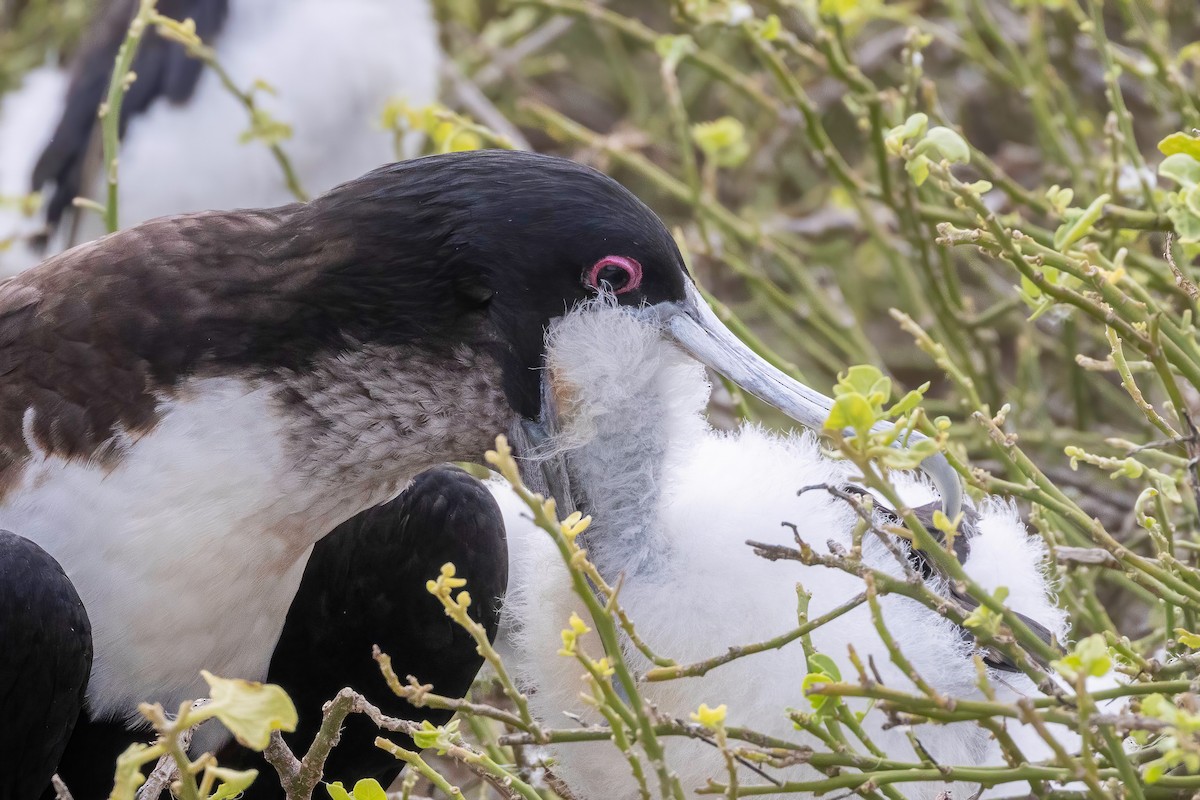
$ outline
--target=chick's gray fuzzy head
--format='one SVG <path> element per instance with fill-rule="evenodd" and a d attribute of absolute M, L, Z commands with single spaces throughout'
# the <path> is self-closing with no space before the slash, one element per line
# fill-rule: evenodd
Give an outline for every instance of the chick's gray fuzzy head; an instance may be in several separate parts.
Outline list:
<path fill-rule="evenodd" d="M 601 438 L 618 437 L 626 439 L 652 432 L 655 439 L 663 438 L 675 423 L 700 420 L 709 397 L 710 388 L 703 367 L 664 336 L 660 329 L 638 313 L 601 296 L 553 322 L 547 336 L 546 381 L 555 412 L 559 448 L 572 449 Z"/>

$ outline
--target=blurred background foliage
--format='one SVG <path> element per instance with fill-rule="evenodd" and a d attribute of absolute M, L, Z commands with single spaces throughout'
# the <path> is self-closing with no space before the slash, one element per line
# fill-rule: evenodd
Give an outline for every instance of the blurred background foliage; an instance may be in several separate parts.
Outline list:
<path fill-rule="evenodd" d="M 74 50 L 97 4 L 83 0 L 1 0 L 0 5 L 0 94 L 14 88 L 20 76 L 27 70 L 44 63 L 49 59 L 65 61 Z"/>
<path fill-rule="evenodd" d="M 1170 0 L 754 0 L 507 0 L 436 0 L 446 50 L 454 58 L 443 110 L 390 109 L 380 124 L 427 130 L 429 150 L 524 144 L 596 165 L 633 189 L 674 228 L 695 274 L 724 319 L 770 361 L 824 390 L 851 364 L 877 364 L 902 392 L 930 381 L 926 410 L 950 419 L 949 447 L 974 490 L 1014 495 L 1051 547 L 1099 545 L 1117 554 L 1118 569 L 1059 558 L 1064 590 L 1079 636 L 1102 631 L 1132 675 L 1150 676 L 1153 654 L 1195 657 L 1174 636 L 1175 625 L 1195 632 L 1200 603 L 1168 606 L 1153 580 L 1197 588 L 1196 416 L 1200 411 L 1200 358 L 1193 324 L 1198 295 L 1194 260 L 1200 246 L 1200 142 L 1191 133 L 1200 123 L 1200 7 Z M 5 0 L 0 7 L 0 91 L 34 64 L 68 57 L 93 6 L 86 0 Z M 752 400 L 729 390 L 718 396 L 713 418 L 728 425 L 739 415 L 779 423 Z M 1128 554 L 1163 562 L 1167 577 L 1125 567 Z"/>

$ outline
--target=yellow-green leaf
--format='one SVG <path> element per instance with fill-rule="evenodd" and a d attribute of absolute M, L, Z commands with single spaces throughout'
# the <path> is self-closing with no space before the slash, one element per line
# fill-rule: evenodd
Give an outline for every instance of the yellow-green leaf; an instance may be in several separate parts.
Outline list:
<path fill-rule="evenodd" d="M 1196 63 L 1200 63 L 1200 41 L 1195 41 L 1187 44 L 1178 50 L 1177 55 L 1177 62 L 1182 65 L 1188 62 Z"/>
<path fill-rule="evenodd" d="M 825 423 L 825 429 L 840 431 L 850 428 L 860 435 L 865 435 L 875 423 L 875 413 L 870 403 L 860 394 L 855 393 L 842 395 L 835 400 L 829 416 Z"/>
<path fill-rule="evenodd" d="M 919 155 L 908 161 L 905 166 L 907 172 L 917 186 L 921 186 L 928 178 L 930 171 L 930 161 L 925 155 Z"/>
<path fill-rule="evenodd" d="M 444 726 L 435 726 L 427 720 L 421 722 L 421 729 L 410 734 L 417 747 L 422 749 L 435 748 L 439 755 L 444 755 L 456 737 L 459 724 L 459 720 L 453 720 Z"/>
<path fill-rule="evenodd" d="M 745 135 L 745 128 L 742 122 L 730 116 L 725 116 L 716 120 L 694 124 L 691 130 L 692 139 L 711 161 L 722 167 L 735 167 L 742 163 L 749 154 L 750 150 Z"/>
<path fill-rule="evenodd" d="M 137 743 L 130 746 L 117 758 L 113 789 L 110 795 L 110 800 L 134 800 L 138 788 L 145 782 L 145 777 L 140 770 L 149 760 L 154 760 L 153 756 L 147 757 L 144 752 L 150 749 L 148 745 Z"/>
<path fill-rule="evenodd" d="M 251 785 L 258 775 L 258 771 L 253 769 L 244 771 L 235 770 L 214 766 L 209 766 L 205 770 L 221 782 L 214 793 L 210 795 L 209 800 L 228 800 L 241 794 Z"/>
<path fill-rule="evenodd" d="M 1189 632 L 1181 627 L 1174 630 L 1178 642 L 1191 649 L 1200 649 L 1200 635 Z"/>
<path fill-rule="evenodd" d="M 808 657 L 807 661 L 810 672 L 827 676 L 834 682 L 841 681 L 841 676 L 840 671 L 833 659 L 824 654 L 818 653 L 814 653 Z"/>
<path fill-rule="evenodd" d="M 782 30 L 782 24 L 780 18 L 775 14 L 769 14 L 758 28 L 757 34 L 763 41 L 774 41 L 779 35 Z"/>
<path fill-rule="evenodd" d="M 659 56 L 672 71 L 686 56 L 696 51 L 696 42 L 689 35 L 662 35 L 655 42 L 655 49 Z"/>
<path fill-rule="evenodd" d="M 439 728 L 425 719 L 421 724 L 421 729 L 411 733 L 414 742 L 419 749 L 427 749 L 436 746 L 441 732 Z"/>
<path fill-rule="evenodd" d="M 223 679 L 203 670 L 201 674 L 210 687 L 210 703 L 195 712 L 196 719 L 218 718 L 242 745 L 260 752 L 268 746 L 271 732 L 277 730 L 288 732 L 294 731 L 297 723 L 297 713 L 291 700 L 283 689 L 276 685 L 238 679 Z"/>
<path fill-rule="evenodd" d="M 1158 167 L 1158 174 L 1171 180 L 1182 187 L 1189 187 L 1200 183 L 1200 161 L 1187 154 L 1181 153 L 1175 153 L 1164 159 Z"/>
<path fill-rule="evenodd" d="M 694 721 L 705 727 L 712 729 L 720 728 L 724 723 L 727 713 L 727 707 L 724 703 L 719 705 L 712 709 L 706 704 L 702 702 L 696 712 L 690 714 L 690 718 Z"/>
<path fill-rule="evenodd" d="M 855 10 L 859 4 L 859 0 L 820 0 L 819 10 L 822 15 L 827 15 L 842 16 Z"/>
<path fill-rule="evenodd" d="M 904 124 L 895 127 L 889 130 L 885 137 L 885 145 L 890 152 L 898 153 L 902 144 L 906 141 L 923 135 L 927 128 L 928 116 L 922 113 L 916 113 L 907 118 Z"/>
<path fill-rule="evenodd" d="M 1181 243 L 1188 244 L 1200 242 L 1200 217 L 1193 213 L 1182 199 L 1173 193 L 1171 197 L 1176 198 L 1176 202 L 1171 203 L 1167 210 L 1167 214 L 1173 225 Z"/>
<path fill-rule="evenodd" d="M 1046 191 L 1046 198 L 1058 214 L 1063 214 L 1070 205 L 1074 197 L 1074 191 L 1069 188 L 1063 188 L 1056 184 Z"/>
<path fill-rule="evenodd" d="M 820 685 L 836 682 L 827 675 L 820 673 L 809 673 L 803 678 L 801 687 L 802 692 L 808 700 L 817 718 L 822 718 L 832 713 L 836 706 L 836 698 L 818 694 L 810 694 L 811 690 Z"/>
<path fill-rule="evenodd" d="M 1200 183 L 1181 191 L 1181 196 L 1188 211 L 1195 216 L 1200 216 Z"/>
<path fill-rule="evenodd" d="M 1094 634 L 1080 641 L 1070 653 L 1060 660 L 1052 662 L 1052 666 L 1070 680 L 1082 675 L 1100 677 L 1108 673 L 1112 666 L 1112 658 L 1103 634 Z"/>
<path fill-rule="evenodd" d="M 964 618 L 963 625 L 969 628 L 983 630 L 994 636 L 998 633 L 1003 619 L 1001 615 L 981 603 Z M 997 588 L 993 594 L 996 600 L 1002 604 L 1007 597 L 1010 590 L 1002 586 Z"/>
<path fill-rule="evenodd" d="M 965 139 L 954 130 L 941 126 L 937 126 L 930 129 L 914 149 L 914 155 L 928 155 L 931 151 L 940 158 L 953 163 L 970 163 L 970 149 Z"/>
<path fill-rule="evenodd" d="M 1158 149 L 1165 155 L 1170 156 L 1181 152 L 1200 161 L 1200 138 L 1179 132 L 1168 135 L 1158 143 Z"/>
<path fill-rule="evenodd" d="M 834 387 L 835 396 L 854 393 L 862 394 L 870 399 L 874 396 L 882 396 L 882 402 L 888 399 L 891 393 L 891 383 L 890 378 L 884 376 L 881 370 L 872 365 L 856 365 L 851 367 L 843 374 L 839 375 L 838 383 Z"/>
<path fill-rule="evenodd" d="M 387 800 L 386 792 L 377 780 L 370 778 L 366 778 L 356 782 L 352 792 L 354 800 Z"/>

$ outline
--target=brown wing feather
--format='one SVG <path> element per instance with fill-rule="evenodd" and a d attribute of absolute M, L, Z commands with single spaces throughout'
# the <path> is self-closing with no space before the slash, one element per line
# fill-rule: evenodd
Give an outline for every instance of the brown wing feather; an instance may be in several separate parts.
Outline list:
<path fill-rule="evenodd" d="M 281 252 L 271 236 L 296 207 L 275 210 L 231 213 L 214 212 L 155 220 L 68 251 L 0 285 L 0 480 L 28 456 L 31 442 L 47 452 L 70 458 L 103 458 L 115 431 L 139 432 L 154 426 L 158 397 L 181 379 L 200 370 L 205 363 L 237 356 L 255 345 L 257 333 L 290 314 L 289 286 L 301 285 L 315 274 L 319 259 L 299 257 L 298 237 L 288 237 L 292 252 Z"/>

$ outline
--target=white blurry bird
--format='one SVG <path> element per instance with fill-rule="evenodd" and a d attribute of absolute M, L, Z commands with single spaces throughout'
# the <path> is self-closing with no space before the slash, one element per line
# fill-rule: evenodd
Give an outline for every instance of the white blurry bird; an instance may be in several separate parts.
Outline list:
<path fill-rule="evenodd" d="M 546 379 L 556 407 L 555 434 L 544 447 L 561 455 L 579 509 L 595 516 L 583 545 L 608 583 L 624 575 L 620 598 L 643 638 L 659 653 L 685 664 L 724 653 L 728 646 L 766 640 L 796 627 L 796 583 L 812 594 L 810 615 L 816 617 L 855 597 L 864 590 L 862 579 L 839 570 L 755 556 L 746 539 L 793 546 L 792 532 L 780 522 L 794 523 L 803 539 L 822 552 L 829 541 L 849 549 L 855 516 L 845 502 L 820 491 L 796 495 L 800 486 L 852 483 L 854 468 L 824 456 L 814 435 L 776 435 L 751 425 L 729 434 L 712 430 L 703 415 L 710 388 L 702 367 L 626 311 L 612 308 L 603 313 L 569 314 L 550 330 Z M 583 610 L 556 549 L 505 486 L 492 484 L 507 519 L 511 576 L 501 629 L 505 652 L 538 717 L 553 727 L 572 727 L 567 711 L 588 722 L 604 721 L 580 699 L 582 669 L 574 659 L 556 655 L 569 615 Z M 800 685 L 807 671 L 802 645 L 797 642 L 722 666 L 702 677 L 642 684 L 643 695 L 664 715 L 685 719 L 700 703 L 728 705 L 727 723 L 814 745 L 785 715 L 786 708 L 810 710 Z M 964 569 L 987 590 L 1008 587 L 1008 605 L 1063 639 L 1066 615 L 1054 605 L 1043 567 L 1044 546 L 1027 534 L 1013 506 L 997 498 L 982 503 Z M 950 697 L 980 697 L 970 641 L 959 627 L 915 601 L 889 594 L 880 598 L 883 617 L 905 656 L 930 685 Z M 846 655 L 851 644 L 864 662 L 872 657 L 886 686 L 916 691 L 912 681 L 893 664 L 864 604 L 811 634 L 816 650 L 834 659 L 848 680 L 856 673 Z M 581 798 L 624 798 L 638 795 L 621 751 L 608 742 L 562 745 L 556 771 Z M 951 765 L 1001 764 L 998 744 L 979 726 L 961 724 L 919 726 L 914 733 L 936 761 Z M 688 792 L 726 774 L 720 751 L 698 740 L 665 739 L 668 760 Z M 871 738 L 893 759 L 920 761 L 902 728 L 883 729 L 884 717 L 877 709 L 863 723 Z M 868 534 L 862 545 L 865 563 L 898 577 L 905 569 L 878 539 Z M 1038 692 L 1030 680 L 1008 671 L 992 681 L 1002 699 Z M 905 501 L 914 507 L 935 497 L 928 485 L 907 474 L 894 479 Z M 965 799 L 977 787 L 929 783 L 901 786 L 906 797 L 933 798 L 946 789 Z M 771 774 L 792 780 L 818 777 L 810 767 L 798 766 Z M 650 664 L 628 645 L 624 655 L 639 672 Z M 595 635 L 580 640 L 595 658 L 603 654 Z M 764 781 L 744 768 L 739 778 L 745 785 Z M 946 595 L 946 584 L 931 577 L 930 586 Z"/>
<path fill-rule="evenodd" d="M 242 90 L 261 80 L 272 88 L 255 92 L 256 103 L 275 119 L 292 127 L 292 136 L 282 143 L 303 189 L 312 197 L 395 158 L 392 133 L 381 128 L 381 112 L 393 97 L 421 107 L 436 100 L 442 57 L 430 0 L 162 0 L 158 9 L 169 17 L 197 19 L 199 33 L 214 47 L 218 61 Z M 120 222 L 123 227 L 158 216 L 198 210 L 277 206 L 294 200 L 281 169 L 263 141 L 241 141 L 250 124 L 249 115 L 212 70 L 201 69 L 176 45 L 149 35 L 143 45 L 125 113 L 128 124 L 120 152 Z M 0 243 L 16 238 L 0 250 L 0 277 L 14 274 L 65 248 L 105 233 L 98 214 L 84 212 L 73 225 L 69 211 L 60 225 L 52 206 L 68 204 L 77 193 L 102 202 L 105 189 L 98 152 L 98 125 L 92 124 L 120 41 L 137 4 L 129 0 L 113 0 L 96 18 L 70 71 L 47 67 L 32 71 L 0 105 L 0 199 Z M 42 189 L 43 210 L 30 219 L 11 200 Z M 43 161 L 46 185 L 33 185 L 34 167 Z M 49 233 L 47 246 L 34 246 L 29 237 Z M 53 136 L 55 150 L 42 157 Z"/>

